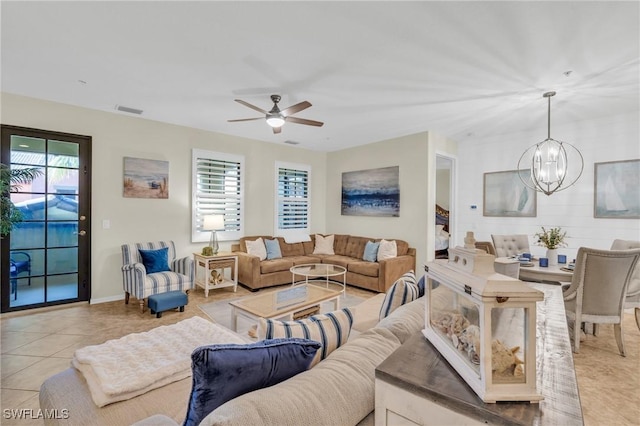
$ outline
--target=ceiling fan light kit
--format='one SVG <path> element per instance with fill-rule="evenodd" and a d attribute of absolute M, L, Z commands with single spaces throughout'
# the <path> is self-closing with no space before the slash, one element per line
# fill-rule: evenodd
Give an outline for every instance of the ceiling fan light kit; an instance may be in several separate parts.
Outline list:
<path fill-rule="evenodd" d="M 265 116 L 265 120 L 270 127 L 272 127 L 274 134 L 281 133 L 281 127 L 287 122 L 321 127 L 324 123 L 317 121 L 294 117 L 292 115 L 312 106 L 312 104 L 306 101 L 301 102 L 283 110 L 279 110 L 278 103 L 281 99 L 281 95 L 271 95 L 271 99 L 274 104 L 271 110 L 267 112 L 265 110 L 240 99 L 235 99 L 235 101 L 239 103 L 264 114 Z M 260 120 L 263 117 L 258 117 L 254 118 L 228 120 L 228 122 L 234 122 Z"/>
<path fill-rule="evenodd" d="M 555 90 L 542 94 L 548 101 L 548 114 L 547 139 L 532 146 L 523 153 L 518 162 L 518 174 L 522 182 L 528 187 L 536 191 L 549 195 L 566 189 L 574 184 L 582 174 L 584 163 L 582 155 L 577 148 L 569 143 L 556 140 L 550 137 L 550 110 L 551 98 L 556 94 Z M 569 168 L 570 159 L 575 159 L 575 164 L 572 160 Z"/>

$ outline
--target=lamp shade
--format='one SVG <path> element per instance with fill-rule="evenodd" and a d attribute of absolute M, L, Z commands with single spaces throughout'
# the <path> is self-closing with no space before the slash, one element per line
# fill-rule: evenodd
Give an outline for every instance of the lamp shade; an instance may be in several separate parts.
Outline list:
<path fill-rule="evenodd" d="M 211 231 L 224 230 L 225 227 L 224 222 L 224 216 L 220 215 L 206 215 L 203 219 L 203 224 L 202 229 L 206 231 Z"/>

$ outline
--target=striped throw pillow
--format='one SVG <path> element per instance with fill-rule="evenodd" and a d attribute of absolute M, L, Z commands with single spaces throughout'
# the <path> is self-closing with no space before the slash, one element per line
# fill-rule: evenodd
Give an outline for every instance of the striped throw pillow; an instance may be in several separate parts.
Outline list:
<path fill-rule="evenodd" d="M 294 337 L 314 340 L 320 343 L 322 346 L 315 356 L 311 363 L 311 367 L 327 357 L 331 352 L 347 342 L 353 323 L 353 312 L 348 308 L 344 308 L 333 312 L 322 314 L 317 314 L 305 319 L 292 321 L 285 321 L 261 318 L 258 328 L 258 339 L 290 338 Z"/>
<path fill-rule="evenodd" d="M 391 286 L 387 292 L 381 308 L 379 318 L 383 319 L 396 309 L 406 303 L 413 301 L 419 297 L 419 291 L 414 271 L 412 270 L 402 276 Z"/>

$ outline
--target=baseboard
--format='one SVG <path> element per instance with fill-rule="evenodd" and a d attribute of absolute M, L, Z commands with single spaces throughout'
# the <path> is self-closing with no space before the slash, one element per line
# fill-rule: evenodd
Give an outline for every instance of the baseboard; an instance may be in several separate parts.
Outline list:
<path fill-rule="evenodd" d="M 124 300 L 124 294 L 120 295 L 112 296 L 101 298 L 92 298 L 89 303 L 92 304 L 97 304 L 110 302 Z"/>

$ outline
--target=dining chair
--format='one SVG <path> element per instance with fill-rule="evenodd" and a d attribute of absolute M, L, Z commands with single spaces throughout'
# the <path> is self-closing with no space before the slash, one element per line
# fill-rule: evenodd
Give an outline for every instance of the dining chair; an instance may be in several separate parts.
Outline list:
<path fill-rule="evenodd" d="M 496 257 L 511 257 L 520 254 L 530 252 L 529 241 L 528 235 L 524 234 L 502 235 L 491 235 L 496 254 Z"/>
<path fill-rule="evenodd" d="M 27 273 L 28 286 L 31 286 L 31 257 L 29 253 L 21 251 L 12 251 L 10 254 L 10 293 L 14 295 L 14 300 L 17 300 L 17 285 L 20 278 L 19 275 L 23 273 Z"/>
<path fill-rule="evenodd" d="M 566 315 L 569 321 L 573 321 L 573 351 L 578 354 L 580 343 L 580 331 L 585 323 L 599 324 L 604 323 L 613 324 L 616 341 L 621 355 L 626 357 L 622 329 L 622 323 L 624 312 L 624 305 L 627 289 L 640 255 L 640 249 L 628 250 L 603 250 L 584 247 L 579 247 L 574 272 L 571 283 L 563 283 L 563 294 Z"/>
<path fill-rule="evenodd" d="M 625 309 L 634 309 L 635 313 L 635 320 L 639 330 L 640 330 L 640 260 L 635 268 L 627 289 L 625 300 Z M 640 241 L 615 239 L 610 250 L 627 250 L 640 248 Z"/>

